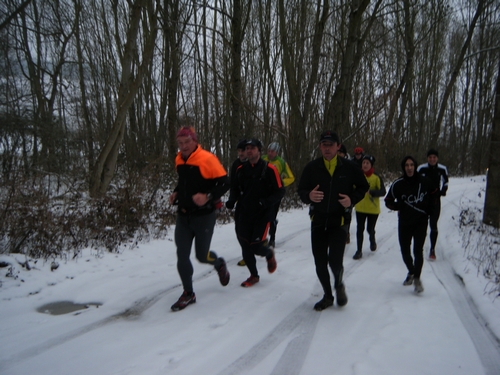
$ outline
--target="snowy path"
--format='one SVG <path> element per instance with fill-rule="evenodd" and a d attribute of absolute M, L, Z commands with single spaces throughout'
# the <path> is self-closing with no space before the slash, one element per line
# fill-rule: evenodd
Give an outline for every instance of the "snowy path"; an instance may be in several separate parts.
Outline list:
<path fill-rule="evenodd" d="M 249 276 L 247 269 L 236 265 L 241 256 L 232 225 L 217 226 L 212 245 L 227 260 L 231 275 L 230 284 L 224 288 L 220 286 L 215 271 L 194 261 L 197 303 L 180 312 L 170 312 L 170 306 L 182 292 L 175 266 L 175 249 L 171 239 L 144 245 L 140 249 L 98 259 L 91 257 L 70 269 L 71 264 L 63 265 L 28 296 L 30 279 L 14 288 L 0 288 L 0 334 L 2 342 L 0 374 L 170 374 L 174 375 L 209 374 L 225 375 L 234 374 L 312 375 L 329 374 L 492 374 L 500 374 L 500 345 L 479 313 L 452 266 L 448 254 L 462 251 L 452 217 L 456 217 L 464 187 L 452 184 L 441 215 L 438 260 L 432 263 L 425 261 L 422 277 L 425 290 L 421 295 L 414 295 L 412 287 L 402 286 L 406 271 L 399 252 L 396 214 L 384 209 L 377 225 L 378 251 L 370 252 L 365 238 L 364 256 L 359 262 L 352 259 L 355 249 L 355 218 L 351 227 L 351 244 L 347 246 L 345 260 L 345 278 L 349 302 L 343 309 L 335 306 L 320 313 L 313 310 L 313 304 L 323 296 L 316 277 L 310 247 L 307 209 L 280 214 L 277 250 L 278 269 L 275 274 L 268 275 L 263 258 L 258 260 L 261 282 L 246 290 L 238 285 Z M 52 316 L 36 313 L 35 308 L 43 303 L 65 299 L 103 301 L 102 308 L 86 310 L 77 315 Z"/>
<path fill-rule="evenodd" d="M 451 301 L 464 327 L 469 334 L 472 341 L 485 368 L 485 373 L 489 375 L 496 375 L 500 374 L 500 341 L 488 327 L 487 323 L 480 315 L 471 297 L 464 288 L 463 281 L 455 272 L 448 262 L 438 262 L 430 264 L 435 275 L 446 290 Z"/>

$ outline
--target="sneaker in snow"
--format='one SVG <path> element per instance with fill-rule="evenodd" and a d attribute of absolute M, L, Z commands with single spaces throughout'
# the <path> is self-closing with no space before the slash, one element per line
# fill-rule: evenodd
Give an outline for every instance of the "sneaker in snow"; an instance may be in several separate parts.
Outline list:
<path fill-rule="evenodd" d="M 228 285 L 230 279 L 230 275 L 227 269 L 227 266 L 225 261 L 223 258 L 219 258 L 220 262 L 220 265 L 218 270 L 217 270 L 220 282 L 222 286 L 224 286 Z"/>
<path fill-rule="evenodd" d="M 414 281 L 414 289 L 415 293 L 420 293 L 424 291 L 424 289 L 420 279 L 419 278 L 415 278 Z"/>
<path fill-rule="evenodd" d="M 242 287 L 250 287 L 259 282 L 260 278 L 259 276 L 255 276 L 251 275 L 248 279 L 241 284 Z"/>
<path fill-rule="evenodd" d="M 377 245 L 374 241 L 372 244 L 371 242 L 370 249 L 372 251 L 376 251 L 377 249 Z"/>
<path fill-rule="evenodd" d="M 328 297 L 325 294 L 324 297 L 318 302 L 314 305 L 314 310 L 319 311 L 321 311 L 333 305 L 334 300 L 334 296 Z"/>
<path fill-rule="evenodd" d="M 348 298 L 345 291 L 345 286 L 346 285 L 342 284 L 340 286 L 336 288 L 337 305 L 340 306 L 344 306 L 347 304 L 348 300 Z"/>
<path fill-rule="evenodd" d="M 362 251 L 358 251 L 360 250 L 356 251 L 356 252 L 353 257 L 353 259 L 358 260 L 362 258 Z"/>
<path fill-rule="evenodd" d="M 272 253 L 272 257 L 268 259 L 267 260 L 267 264 L 268 272 L 270 273 L 274 273 L 277 267 L 277 263 L 275 257 L 274 251 L 271 248 L 270 250 Z"/>
<path fill-rule="evenodd" d="M 240 260 L 237 264 L 239 266 L 245 266 L 246 264 L 244 259 Z"/>
<path fill-rule="evenodd" d="M 403 285 L 407 286 L 412 285 L 414 280 L 414 276 L 413 275 L 408 273 L 407 277 L 406 278 L 403 283 Z"/>
<path fill-rule="evenodd" d="M 432 260 L 436 260 L 436 257 L 435 252 L 432 248 L 430 251 L 429 259 Z"/>
<path fill-rule="evenodd" d="M 188 294 L 185 290 L 176 303 L 171 306 L 172 311 L 178 311 L 183 309 L 188 305 L 194 303 L 196 303 L 196 297 L 194 291 L 190 294 Z"/>

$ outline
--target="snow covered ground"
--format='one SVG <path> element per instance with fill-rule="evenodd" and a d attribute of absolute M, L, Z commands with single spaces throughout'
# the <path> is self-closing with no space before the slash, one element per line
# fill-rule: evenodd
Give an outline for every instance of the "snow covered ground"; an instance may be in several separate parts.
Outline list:
<path fill-rule="evenodd" d="M 310 246 L 309 219 L 305 208 L 279 214 L 276 255 L 279 269 L 273 274 L 267 274 L 265 259 L 258 259 L 261 281 L 252 288 L 239 287 L 249 274 L 247 268 L 235 265 L 241 256 L 233 224 L 217 225 L 211 247 L 227 260 L 231 278 L 229 286 L 221 287 L 215 270 L 197 262 L 192 255 L 195 270 L 194 283 L 198 302 L 179 312 L 171 312 L 170 307 L 182 293 L 177 271 L 173 228 L 166 240 L 152 242 L 118 254 L 88 250 L 75 260 L 59 261 L 59 268 L 51 272 L 49 262 L 38 261 L 30 271 L 18 265 L 26 259 L 20 255 L 0 255 L 0 260 L 14 264 L 13 277 L 6 277 L 9 267 L 0 269 L 0 374 L 171 374 L 304 374 L 381 374 L 500 374 L 500 299 L 486 293 L 487 282 L 466 259 L 458 223 L 460 212 L 467 207 L 482 207 L 484 201 L 485 177 L 451 178 L 448 195 L 443 197 L 436 262 L 425 261 L 422 278 L 425 291 L 418 295 L 402 284 L 407 272 L 400 255 L 397 234 L 397 214 L 384 208 L 377 225 L 378 251 L 370 252 L 366 234 L 363 259 L 356 261 L 351 258 L 356 248 L 354 219 L 351 228 L 352 241 L 345 250 L 345 280 L 349 303 L 343 309 L 336 306 L 317 313 L 312 307 L 323 295 L 316 276 Z M 91 304 L 88 309 L 61 315 L 36 312 L 42 305 L 58 301 Z M 428 254 L 428 239 L 424 251 Z"/>

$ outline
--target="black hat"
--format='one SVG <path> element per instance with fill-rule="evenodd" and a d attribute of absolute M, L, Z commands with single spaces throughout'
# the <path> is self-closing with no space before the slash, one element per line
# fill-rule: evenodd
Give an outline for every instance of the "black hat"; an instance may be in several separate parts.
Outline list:
<path fill-rule="evenodd" d="M 331 142 L 335 143 L 340 144 L 339 138 L 337 134 L 336 133 L 329 130 L 322 132 L 320 138 L 320 143 L 325 142 Z"/>
<path fill-rule="evenodd" d="M 237 147 L 237 149 L 243 149 L 244 151 L 246 144 L 247 140 L 246 139 L 242 139 L 238 142 Z"/>
<path fill-rule="evenodd" d="M 437 157 L 439 156 L 438 153 L 439 152 L 435 149 L 429 149 L 427 153 L 427 156 L 434 155 Z"/>
<path fill-rule="evenodd" d="M 260 150 L 258 151 L 262 151 L 262 144 L 259 139 L 254 138 L 250 138 L 252 139 L 247 139 L 245 142 L 245 146 L 247 145 L 251 145 L 255 146 Z"/>
<path fill-rule="evenodd" d="M 371 155 L 366 154 L 366 155 L 363 156 L 362 160 L 368 160 L 371 164 L 372 166 L 372 168 L 375 162 L 375 157 Z"/>
<path fill-rule="evenodd" d="M 347 154 L 347 150 L 345 145 L 343 144 L 342 143 L 338 151 L 339 152 L 340 152 L 344 154 Z"/>

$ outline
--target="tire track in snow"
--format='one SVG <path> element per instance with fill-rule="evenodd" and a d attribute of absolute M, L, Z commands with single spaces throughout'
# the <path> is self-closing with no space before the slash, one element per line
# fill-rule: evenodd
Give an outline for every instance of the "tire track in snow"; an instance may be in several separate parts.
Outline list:
<path fill-rule="evenodd" d="M 472 298 L 466 290 L 464 282 L 447 259 L 445 252 L 440 252 L 440 257 L 438 261 L 429 263 L 434 274 L 438 280 L 443 286 L 447 292 L 456 312 L 469 335 L 477 351 L 479 357 L 485 368 L 486 374 L 491 375 L 496 375 L 500 374 L 500 340 L 489 328 L 487 323 L 478 310 Z M 449 211 L 453 212 L 455 208 L 458 212 L 454 213 L 458 219 L 463 206 L 468 206 L 470 202 L 462 202 L 469 199 L 466 191 L 450 189 L 446 197 L 442 197 L 441 218 L 448 216 L 447 219 L 451 219 L 452 215 Z M 478 194 L 484 193 L 481 187 Z M 484 180 L 478 185 L 483 186 Z M 482 199 L 480 194 L 477 198 Z"/>
<path fill-rule="evenodd" d="M 135 301 L 132 306 L 120 313 L 112 315 L 85 326 L 81 328 L 52 338 L 46 341 L 31 347 L 26 348 L 5 361 L 9 366 L 0 366 L 0 373 L 2 373 L 10 366 L 16 363 L 41 354 L 55 347 L 65 343 L 104 326 L 122 320 L 132 320 L 137 318 L 146 310 L 152 306 L 157 302 L 165 295 L 179 288 L 180 285 L 173 286 Z"/>
<path fill-rule="evenodd" d="M 476 348 L 478 355 L 482 362 L 488 375 L 496 375 L 500 374 L 500 341 L 489 328 L 487 324 L 480 314 L 470 295 L 465 288 L 463 281 L 446 259 L 444 253 L 438 262 L 429 262 L 433 272 L 438 280 L 443 286 L 447 292 L 456 312 L 463 324 Z"/>
<path fill-rule="evenodd" d="M 238 374 L 242 372 L 251 370 L 257 366 L 274 350 L 282 343 L 289 338 L 289 341 L 283 353 L 271 373 L 273 375 L 291 375 L 300 374 L 314 335 L 321 314 L 311 309 L 315 301 L 307 300 L 300 305 L 283 319 L 272 331 L 256 344 L 248 351 L 237 359 L 222 371 L 218 375 L 225 375 Z M 345 266 L 344 277 L 346 280 L 354 271 L 365 262 L 361 261 L 351 262 Z M 282 246 L 304 232 L 310 230 L 310 228 L 306 228 L 286 237 L 286 239 L 276 243 L 282 248 Z M 392 235 L 388 234 L 380 237 L 379 242 L 379 247 L 388 241 Z M 382 247 L 384 253 L 390 250 Z M 319 289 L 321 287 L 318 282 Z"/>
<path fill-rule="evenodd" d="M 31 357 L 44 353 L 52 348 L 63 344 L 87 333 L 91 332 L 111 323 L 122 320 L 130 320 L 137 319 L 143 313 L 155 304 L 165 296 L 182 289 L 182 284 L 175 284 L 166 288 L 146 296 L 133 302 L 131 306 L 120 313 L 112 315 L 78 329 L 50 339 L 42 343 L 25 349 L 8 359 L 5 363 L 13 364 Z M 193 278 L 193 282 L 199 281 L 208 278 L 217 274 L 215 270 L 211 269 Z M 308 229 L 306 229 L 295 232 L 295 233 L 287 238 L 283 243 L 296 237 Z M 238 257 L 227 261 L 228 264 L 234 264 L 242 258 Z M 0 370 L 5 370 L 4 366 L 0 365 Z"/>
<path fill-rule="evenodd" d="M 3 373 L 11 365 L 43 353 L 49 350 L 102 327 L 115 322 L 125 320 L 134 320 L 164 297 L 165 296 L 183 288 L 181 284 L 175 284 L 137 300 L 128 308 L 121 312 L 101 319 L 95 322 L 89 324 L 79 329 L 54 337 L 34 346 L 25 349 L 5 360 L 9 365 L 5 366 L 0 363 L 0 373 Z M 193 278 L 194 282 L 211 276 L 215 271 L 211 270 Z"/>
<path fill-rule="evenodd" d="M 274 350 L 283 342 L 293 336 L 290 340 L 281 357 L 271 373 L 274 375 L 294 375 L 300 373 L 313 337 L 321 314 L 315 313 L 312 309 L 312 302 L 306 301 L 300 305 L 283 319 L 278 325 L 274 327 L 270 333 L 264 337 L 244 354 L 237 359 L 223 370 L 219 375 L 226 375 L 239 374 L 245 371 L 250 371 L 258 365 Z"/>
<path fill-rule="evenodd" d="M 348 280 L 348 278 L 355 270 L 363 265 L 365 261 L 369 261 L 371 257 L 376 256 L 377 252 L 378 253 L 386 254 L 385 253 L 389 252 L 390 248 L 383 246 L 393 235 L 389 233 L 390 234 L 385 234 L 381 236 L 377 240 L 377 245 L 378 249 L 373 252 L 370 250 L 362 252 L 365 254 L 370 254 L 367 256 L 364 255 L 360 260 L 354 260 L 346 265 L 345 260 L 345 253 L 344 256 L 344 279 Z M 352 258 L 351 254 L 347 255 Z"/>

